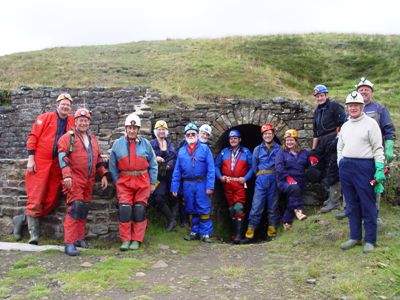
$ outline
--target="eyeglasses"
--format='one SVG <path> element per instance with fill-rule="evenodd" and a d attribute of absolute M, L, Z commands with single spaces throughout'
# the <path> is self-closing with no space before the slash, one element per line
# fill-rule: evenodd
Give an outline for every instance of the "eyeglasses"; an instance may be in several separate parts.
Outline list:
<path fill-rule="evenodd" d="M 189 137 L 191 137 L 196 135 L 196 133 L 188 133 L 184 136 Z"/>

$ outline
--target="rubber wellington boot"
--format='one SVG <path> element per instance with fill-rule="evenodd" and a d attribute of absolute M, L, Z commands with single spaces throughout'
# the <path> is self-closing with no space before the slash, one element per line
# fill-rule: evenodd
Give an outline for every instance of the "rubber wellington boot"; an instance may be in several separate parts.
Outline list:
<path fill-rule="evenodd" d="M 130 245 L 130 241 L 125 241 L 124 243 L 123 241 L 120 247 L 120 251 L 126 251 L 128 250 Z"/>
<path fill-rule="evenodd" d="M 30 234 L 30 239 L 27 243 L 37 245 L 39 241 L 39 236 L 40 232 L 39 225 L 39 218 L 35 218 L 30 216 L 27 216 L 28 229 Z"/>
<path fill-rule="evenodd" d="M 277 234 L 277 232 L 276 227 L 272 226 L 268 226 L 267 229 L 267 237 L 271 238 L 275 238 Z"/>
<path fill-rule="evenodd" d="M 24 214 L 22 215 L 20 215 L 14 216 L 13 221 L 13 235 L 16 240 L 21 240 L 22 236 L 22 229 L 26 222 L 26 215 Z"/>
<path fill-rule="evenodd" d="M 65 246 L 65 253 L 70 256 L 79 256 L 80 252 L 78 251 L 73 243 L 66 243 Z"/>
<path fill-rule="evenodd" d="M 79 240 L 73 244 L 77 247 L 88 249 L 92 248 L 91 247 L 86 240 Z"/>
<path fill-rule="evenodd" d="M 340 207 L 341 187 L 340 183 L 339 182 L 329 187 L 329 197 L 328 202 L 325 206 L 320 209 L 320 213 L 327 213 L 335 209 L 337 209 Z"/>
<path fill-rule="evenodd" d="M 249 226 L 247 229 L 245 236 L 245 237 L 249 239 L 253 239 L 254 238 L 254 234 L 255 230 L 254 228 Z"/>
<path fill-rule="evenodd" d="M 140 246 L 140 243 L 137 241 L 133 241 L 135 240 L 131 241 L 130 245 L 129 246 L 129 250 L 138 250 Z"/>
<path fill-rule="evenodd" d="M 341 220 L 347 217 L 346 211 L 345 209 L 339 213 L 335 215 L 335 217 L 337 220 Z"/>
<path fill-rule="evenodd" d="M 357 240 L 355 240 L 351 239 L 341 244 L 340 247 L 343 250 L 348 250 L 358 245 L 361 245 L 361 241 Z"/>
<path fill-rule="evenodd" d="M 241 240 L 242 230 L 243 224 L 243 220 L 239 218 L 240 219 L 234 219 L 235 233 L 233 237 L 232 242 L 235 244 L 239 244 Z"/>
<path fill-rule="evenodd" d="M 161 211 L 167 219 L 168 223 L 166 227 L 166 231 L 173 231 L 176 227 L 177 223 L 174 217 L 174 215 L 167 204 L 165 202 L 160 208 Z"/>
<path fill-rule="evenodd" d="M 363 253 L 365 253 L 365 254 L 373 251 L 375 247 L 373 244 L 369 243 L 365 243 L 364 247 L 363 248 Z"/>

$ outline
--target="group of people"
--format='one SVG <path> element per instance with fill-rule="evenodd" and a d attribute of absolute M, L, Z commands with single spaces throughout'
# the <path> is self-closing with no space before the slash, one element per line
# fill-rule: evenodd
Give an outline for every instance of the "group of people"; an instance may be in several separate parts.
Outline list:
<path fill-rule="evenodd" d="M 198 240 L 209 243 L 213 232 L 210 197 L 213 193 L 216 179 L 221 182 L 233 227 L 232 242 L 236 244 L 251 242 L 258 228 L 264 228 L 268 240 L 276 238 L 278 226 L 282 223 L 284 230 L 290 230 L 294 219 L 303 220 L 307 217 L 303 210 L 302 194 L 305 187 L 306 179 L 321 182 L 326 186 L 329 195 L 320 212 L 325 213 L 339 208 L 342 194 L 346 204 L 345 213 L 338 214 L 337 218 L 349 217 L 350 239 L 340 246 L 344 251 L 362 243 L 362 222 L 365 232 L 363 252 L 367 253 L 374 249 L 376 242 L 377 221 L 379 197 L 383 190 L 383 182 L 385 178 L 384 163 L 393 161 L 394 127 L 387 109 L 372 100 L 373 84 L 363 77 L 355 90 L 346 97 L 347 115 L 343 106 L 328 97 L 328 89 L 322 84 L 315 86 L 313 94 L 318 104 L 314 116 L 312 147 L 310 151 L 303 149 L 298 139 L 300 134 L 294 129 L 289 129 L 284 133 L 282 145 L 276 136 L 273 124 L 261 124 L 261 143 L 252 152 L 241 144 L 242 133 L 236 129 L 228 131 L 229 146 L 221 150 L 215 158 L 207 142 L 213 132 L 210 125 L 204 124 L 199 128 L 193 123 L 187 124 L 184 129 L 185 138 L 176 149 L 168 137 L 168 124 L 163 120 L 158 120 L 154 127 L 154 139 L 149 141 L 140 135 L 141 119 L 134 112 L 125 119 L 125 135 L 115 141 L 110 152 L 108 170 L 102 158 L 97 140 L 90 130 L 91 112 L 85 108 L 78 108 L 73 116 L 69 115 L 74 101 L 69 94 L 60 94 L 56 101 L 56 111 L 43 114 L 36 119 L 27 141 L 28 159 L 26 174 L 27 205 L 25 214 L 14 217 L 14 237 L 21 240 L 22 226 L 27 223 L 30 235 L 29 244 L 39 244 L 39 219 L 47 215 L 57 206 L 61 191 L 66 195 L 67 208 L 64 223 L 65 254 L 72 256 L 80 255 L 77 247 L 90 248 L 85 238 L 85 229 L 96 173 L 100 176 L 103 190 L 108 186 L 107 175 L 109 171 L 117 189 L 120 247 L 120 251 L 137 250 L 144 239 L 147 226 L 146 210 L 149 204 L 154 205 L 167 219 L 166 231 L 175 230 L 181 198 L 184 210 L 179 215 L 190 224 L 190 234 L 184 238 L 189 241 Z M 254 175 L 255 179 L 254 194 L 246 222 L 246 191 L 249 181 Z M 286 199 L 283 210 L 279 199 Z M 243 237 L 245 223 L 248 227 Z"/>

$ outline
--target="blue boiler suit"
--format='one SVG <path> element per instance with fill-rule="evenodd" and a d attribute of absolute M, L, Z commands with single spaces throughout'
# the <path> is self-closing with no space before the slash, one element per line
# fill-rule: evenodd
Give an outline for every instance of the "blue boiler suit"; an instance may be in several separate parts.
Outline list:
<path fill-rule="evenodd" d="M 215 178 L 215 169 L 213 156 L 209 147 L 205 144 L 197 142 L 193 154 L 191 155 L 186 144 L 179 149 L 175 166 L 172 177 L 171 188 L 171 192 L 178 192 L 181 183 L 183 183 L 183 193 L 185 204 L 185 211 L 192 216 L 192 226 L 191 231 L 202 236 L 211 235 L 213 231 L 213 225 L 210 217 L 211 209 L 211 203 L 206 191 L 207 189 L 214 190 Z"/>
<path fill-rule="evenodd" d="M 279 215 L 278 206 L 279 194 L 277 190 L 275 164 L 275 158 L 281 146 L 274 142 L 270 149 L 266 147 L 264 142 L 263 142 L 255 148 L 253 152 L 252 163 L 252 167 L 253 171 L 256 175 L 255 188 L 252 204 L 249 216 L 249 226 L 255 228 L 258 226 L 261 220 L 264 209 L 267 208 L 268 218 L 268 225 L 276 227 L 279 222 Z"/>

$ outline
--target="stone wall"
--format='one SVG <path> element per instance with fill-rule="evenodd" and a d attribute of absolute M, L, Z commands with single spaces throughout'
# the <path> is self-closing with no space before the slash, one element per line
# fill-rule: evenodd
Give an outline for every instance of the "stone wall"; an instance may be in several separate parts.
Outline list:
<path fill-rule="evenodd" d="M 299 131 L 301 143 L 305 146 L 309 145 L 312 134 L 312 108 L 298 101 L 282 98 L 249 100 L 243 99 L 214 99 L 208 104 L 197 105 L 189 110 L 178 106 L 173 109 L 158 111 L 152 109 L 150 105 L 160 102 L 160 92 L 141 87 L 118 89 L 95 88 L 91 89 L 62 89 L 22 87 L 11 94 L 12 102 L 9 107 L 0 107 L 0 234 L 10 234 L 12 230 L 11 220 L 13 216 L 23 212 L 26 201 L 24 182 L 24 174 L 27 154 L 24 148 L 27 136 L 36 117 L 41 113 L 52 110 L 56 97 L 63 92 L 69 92 L 74 100 L 74 109 L 83 106 L 91 110 L 93 114 L 91 129 L 98 137 L 104 154 L 111 148 L 113 141 L 122 135 L 124 130 L 123 124 L 127 113 L 136 112 L 142 119 L 141 133 L 147 138 L 151 138 L 152 126 L 159 118 L 168 122 L 171 140 L 177 145 L 183 138 L 183 128 L 189 122 L 194 122 L 199 126 L 205 123 L 211 124 L 213 135 L 209 143 L 215 154 L 228 144 L 226 136 L 229 129 L 236 128 L 241 131 L 243 141 L 251 150 L 261 142 L 260 125 L 266 122 L 272 123 L 276 127 L 277 135 L 280 139 L 287 128 L 294 128 Z M 113 185 L 104 193 L 96 187 L 92 208 L 88 218 L 88 236 L 114 240 L 117 235 L 117 217 L 115 193 Z M 42 220 L 42 232 L 46 235 L 57 238 L 62 238 L 62 222 L 65 215 L 65 202 L 62 198 L 60 208 Z M 220 219 L 222 191 L 217 189 L 213 200 L 216 213 L 215 218 Z M 306 197 L 308 204 L 315 202 L 315 197 Z"/>

